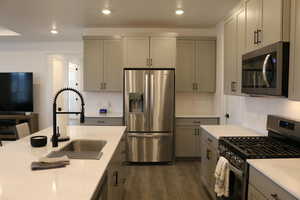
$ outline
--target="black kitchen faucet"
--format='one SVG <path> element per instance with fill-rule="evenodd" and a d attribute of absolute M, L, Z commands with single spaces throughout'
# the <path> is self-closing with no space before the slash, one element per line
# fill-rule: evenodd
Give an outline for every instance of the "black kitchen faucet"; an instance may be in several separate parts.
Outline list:
<path fill-rule="evenodd" d="M 59 135 L 57 124 L 57 114 L 80 114 L 80 123 L 84 123 L 85 118 L 84 113 L 84 100 L 82 95 L 78 90 L 71 88 L 63 88 L 56 93 L 53 104 L 53 128 L 52 145 L 53 147 L 57 147 L 58 146 L 58 142 L 67 140 L 65 139 L 59 139 L 60 133 Z M 57 106 L 56 102 L 59 95 L 65 91 L 72 91 L 76 93 L 77 93 L 81 100 L 81 112 L 62 112 L 60 108 L 59 109 L 57 112 Z"/>

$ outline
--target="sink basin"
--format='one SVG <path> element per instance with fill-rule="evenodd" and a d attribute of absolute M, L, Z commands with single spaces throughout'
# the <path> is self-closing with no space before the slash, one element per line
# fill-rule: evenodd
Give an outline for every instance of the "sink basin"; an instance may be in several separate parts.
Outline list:
<path fill-rule="evenodd" d="M 85 159 L 98 160 L 101 158 L 102 154 L 101 150 L 102 150 L 106 143 L 106 141 L 102 140 L 73 140 L 65 146 L 59 150 L 58 151 L 54 151 L 47 155 L 48 158 L 58 157 L 66 155 L 68 158 L 73 159 Z"/>

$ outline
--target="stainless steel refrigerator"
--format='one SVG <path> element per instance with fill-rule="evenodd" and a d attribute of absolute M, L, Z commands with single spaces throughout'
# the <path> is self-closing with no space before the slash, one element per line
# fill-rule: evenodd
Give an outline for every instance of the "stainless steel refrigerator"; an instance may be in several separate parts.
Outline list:
<path fill-rule="evenodd" d="M 127 161 L 132 162 L 169 162 L 174 160 L 174 132 L 175 110 L 175 70 L 173 69 L 136 68 L 124 68 L 124 75 L 123 93 L 124 103 L 124 121 L 127 128 Z"/>

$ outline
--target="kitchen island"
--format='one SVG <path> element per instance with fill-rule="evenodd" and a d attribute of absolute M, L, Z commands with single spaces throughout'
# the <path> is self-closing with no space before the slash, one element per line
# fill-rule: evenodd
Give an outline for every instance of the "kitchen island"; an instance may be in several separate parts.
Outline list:
<path fill-rule="evenodd" d="M 0 200 L 17 200 L 21 199 L 40 200 L 59 200 L 86 200 L 91 199 L 105 173 L 108 166 L 127 128 L 123 126 L 67 126 L 67 134 L 72 139 L 104 140 L 108 141 L 102 150 L 103 154 L 99 160 L 71 160 L 70 165 L 63 168 L 35 171 L 31 171 L 31 162 L 35 161 L 53 151 L 65 146 L 68 142 L 60 142 L 58 148 L 53 148 L 50 139 L 52 135 L 52 127 L 40 131 L 32 135 L 6 145 L 0 148 Z M 32 148 L 30 144 L 30 137 L 36 135 L 41 135 L 48 136 L 48 143 L 46 147 L 38 148 Z"/>

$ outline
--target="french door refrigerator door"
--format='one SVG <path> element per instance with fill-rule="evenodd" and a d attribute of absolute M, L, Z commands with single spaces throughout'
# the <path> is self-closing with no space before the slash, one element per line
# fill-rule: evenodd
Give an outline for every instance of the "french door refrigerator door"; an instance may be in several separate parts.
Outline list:
<path fill-rule="evenodd" d="M 128 132 L 147 132 L 150 130 L 149 127 L 149 70 L 124 70 L 124 111 L 125 123 Z"/>
<path fill-rule="evenodd" d="M 167 132 L 171 134 L 173 133 L 174 121 L 174 116 L 175 116 L 174 112 L 175 86 L 174 88 L 175 70 L 150 70 L 150 81 L 149 88 L 150 92 L 149 97 L 149 115 L 150 131 L 159 132 Z"/>

